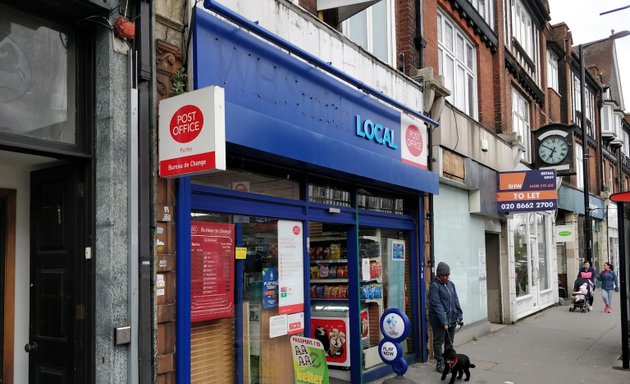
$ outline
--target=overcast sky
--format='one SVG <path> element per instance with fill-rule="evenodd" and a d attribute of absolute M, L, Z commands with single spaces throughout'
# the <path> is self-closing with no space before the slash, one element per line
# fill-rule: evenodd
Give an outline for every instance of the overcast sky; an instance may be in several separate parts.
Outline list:
<path fill-rule="evenodd" d="M 623 9 L 615 12 L 600 16 L 600 13 L 624 7 L 630 5 L 630 0 L 549 0 L 551 23 L 556 24 L 564 21 L 572 32 L 573 42 L 575 46 L 604 38 L 610 35 L 612 29 L 616 32 L 624 30 L 630 30 L 630 8 Z M 622 85 L 625 111 L 630 113 L 630 35 L 616 40 L 616 49 Z"/>

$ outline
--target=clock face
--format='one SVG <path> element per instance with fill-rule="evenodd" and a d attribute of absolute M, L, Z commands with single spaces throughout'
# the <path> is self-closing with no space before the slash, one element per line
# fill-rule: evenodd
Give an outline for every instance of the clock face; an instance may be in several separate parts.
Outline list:
<path fill-rule="evenodd" d="M 564 160 L 567 156 L 569 151 L 569 145 L 565 137 L 554 135 L 544 138 L 540 144 L 538 151 L 539 156 L 542 161 L 548 164 L 557 164 Z"/>

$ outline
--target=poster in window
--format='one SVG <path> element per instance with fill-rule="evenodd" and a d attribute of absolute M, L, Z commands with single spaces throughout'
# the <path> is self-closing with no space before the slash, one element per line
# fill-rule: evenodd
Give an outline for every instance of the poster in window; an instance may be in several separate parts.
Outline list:
<path fill-rule="evenodd" d="M 263 308 L 266 309 L 274 308 L 278 306 L 278 274 L 276 268 L 270 267 L 266 268 L 263 268 Z"/>
<path fill-rule="evenodd" d="M 234 264 L 234 224 L 192 221 L 191 226 L 191 322 L 205 321 L 219 318 L 230 317 L 234 316 L 234 280 L 233 276 Z"/>
<path fill-rule="evenodd" d="M 304 312 L 304 284 L 303 277 L 304 273 L 303 260 L 304 256 L 303 251 L 303 233 L 302 222 L 294 221 L 278 220 L 278 258 L 279 280 L 279 314 L 286 314 Z"/>
<path fill-rule="evenodd" d="M 394 261 L 404 261 L 405 259 L 405 242 L 402 240 L 389 240 L 391 259 Z"/>

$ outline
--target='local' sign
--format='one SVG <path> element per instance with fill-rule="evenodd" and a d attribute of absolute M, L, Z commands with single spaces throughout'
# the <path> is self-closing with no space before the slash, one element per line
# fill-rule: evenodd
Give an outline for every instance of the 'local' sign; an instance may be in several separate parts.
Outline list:
<path fill-rule="evenodd" d="M 161 177 L 177 177 L 210 172 L 226 169 L 225 142 L 225 100 L 223 87 L 211 86 L 163 100 L 159 103 L 159 169 Z"/>

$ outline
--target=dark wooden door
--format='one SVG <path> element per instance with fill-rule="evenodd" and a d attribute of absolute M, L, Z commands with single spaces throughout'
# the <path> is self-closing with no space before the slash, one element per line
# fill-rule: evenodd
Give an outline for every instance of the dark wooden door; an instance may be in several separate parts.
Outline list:
<path fill-rule="evenodd" d="M 79 247 L 79 237 L 82 233 L 81 226 L 82 209 L 80 202 L 81 183 L 76 167 L 71 164 L 32 172 L 31 177 L 31 231 L 30 272 L 30 338 L 24 349 L 29 353 L 29 383 L 34 384 L 64 384 L 77 382 L 76 373 L 81 370 L 75 357 L 83 347 L 79 341 L 82 337 L 77 337 L 77 320 L 81 320 L 81 305 L 77 300 L 77 282 L 81 280 L 76 274 L 76 263 L 81 259 L 82 251 Z"/>

